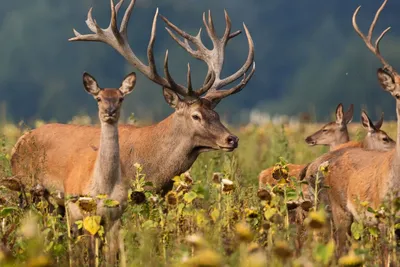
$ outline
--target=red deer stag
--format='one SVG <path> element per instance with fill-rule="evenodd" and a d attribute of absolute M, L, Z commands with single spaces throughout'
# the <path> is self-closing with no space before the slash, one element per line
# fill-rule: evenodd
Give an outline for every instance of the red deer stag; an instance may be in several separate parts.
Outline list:
<path fill-rule="evenodd" d="M 147 49 L 148 65 L 139 60 L 128 44 L 127 31 L 128 23 L 136 0 L 131 1 L 125 12 L 119 29 L 117 21 L 117 16 L 123 0 L 116 4 L 111 0 L 111 21 L 107 29 L 100 28 L 92 17 L 92 9 L 89 10 L 86 24 L 93 34 L 81 35 L 74 29 L 75 36 L 69 41 L 89 41 L 106 43 L 116 50 L 134 67 L 152 81 L 162 86 L 165 100 L 175 111 L 168 117 L 157 124 L 146 127 L 139 127 L 128 125 L 119 125 L 120 152 L 122 177 L 131 179 L 135 177 L 135 163 L 141 164 L 147 180 L 152 182 L 156 190 L 164 192 L 170 189 L 172 185 L 171 178 L 188 170 L 200 153 L 213 150 L 233 151 L 238 145 L 239 138 L 230 133 L 221 122 L 218 113 L 214 111 L 215 106 L 224 98 L 242 91 L 255 72 L 254 51 L 254 44 L 248 29 L 244 26 L 249 48 L 247 59 L 242 67 L 226 78 L 221 77 L 226 44 L 233 38 L 240 34 L 240 31 L 231 33 L 231 20 L 225 11 L 226 27 L 223 36 L 219 38 L 215 30 L 211 14 L 203 15 L 203 22 L 213 45 L 212 49 L 206 48 L 201 39 L 201 34 L 194 36 L 187 34 L 161 15 L 167 26 L 167 30 L 174 40 L 192 56 L 207 63 L 208 69 L 204 84 L 196 90 L 192 87 L 190 67 L 188 65 L 187 86 L 176 83 L 170 74 L 168 67 L 168 50 L 165 55 L 164 66 L 165 77 L 160 76 L 156 68 L 153 52 L 158 14 L 157 10 L 153 20 L 150 41 Z M 60 124 L 49 124 L 38 128 L 22 136 L 15 146 L 11 161 L 13 173 L 25 188 L 31 188 L 40 183 L 48 190 L 64 192 L 65 180 L 73 186 L 83 179 L 87 179 L 87 174 L 79 170 L 87 168 L 87 162 L 94 164 L 100 140 L 101 129 L 97 127 Z M 240 79 L 239 83 L 230 88 L 223 88 Z M 175 33 L 183 37 L 182 41 Z"/>
<path fill-rule="evenodd" d="M 370 51 L 372 51 L 383 64 L 383 68 L 378 68 L 377 75 L 380 85 L 396 99 L 397 123 L 398 132 L 395 149 L 385 152 L 373 151 L 360 148 L 350 148 L 337 150 L 324 155 L 317 159 L 309 165 L 305 175 L 306 179 L 312 182 L 317 174 L 320 164 L 327 161 L 329 163 L 328 172 L 323 179 L 323 182 L 330 187 L 325 193 L 327 194 L 332 210 L 333 221 L 336 232 L 335 234 L 340 255 L 346 250 L 347 233 L 349 233 L 351 224 L 354 219 L 360 219 L 362 209 L 359 209 L 358 201 L 367 201 L 371 207 L 376 209 L 382 203 L 389 193 L 398 193 L 400 186 L 400 77 L 393 67 L 389 65 L 380 53 L 379 44 L 383 37 L 390 28 L 388 28 L 381 33 L 373 45 L 371 41 L 373 31 L 380 14 L 388 1 L 385 0 L 378 10 L 366 36 L 361 32 L 356 22 L 356 17 L 360 7 L 356 9 L 353 15 L 352 23 L 355 30 L 365 43 Z"/>

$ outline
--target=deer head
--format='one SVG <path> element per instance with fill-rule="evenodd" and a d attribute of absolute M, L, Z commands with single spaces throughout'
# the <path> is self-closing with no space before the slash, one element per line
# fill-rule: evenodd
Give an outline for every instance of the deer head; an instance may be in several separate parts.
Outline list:
<path fill-rule="evenodd" d="M 363 110 L 361 115 L 361 119 L 363 127 L 368 131 L 365 140 L 364 138 L 365 147 L 374 150 L 387 151 L 395 147 L 396 144 L 394 140 L 390 138 L 388 134 L 384 131 L 380 129 L 383 123 L 383 112 L 379 121 L 375 125 L 371 120 L 365 111 Z"/>
<path fill-rule="evenodd" d="M 213 109 L 223 98 L 241 91 L 246 85 L 253 75 L 255 70 L 254 53 L 254 44 L 248 29 L 244 26 L 249 46 L 249 50 L 247 59 L 243 66 L 233 74 L 224 78 L 220 78 L 224 60 L 225 48 L 229 40 L 239 35 L 242 31 L 231 32 L 231 22 L 226 10 L 225 15 L 226 26 L 223 36 L 219 38 L 215 30 L 211 14 L 203 14 L 203 22 L 213 45 L 212 49 L 206 48 L 201 39 L 201 31 L 195 36 L 189 34 L 180 29 L 166 18 L 161 16 L 166 25 L 166 29 L 172 38 L 193 57 L 206 63 L 208 70 L 203 85 L 196 89 L 192 87 L 190 66 L 188 63 L 187 80 L 187 85 L 177 84 L 170 74 L 168 66 L 168 50 L 165 54 L 164 67 L 164 77 L 159 75 L 155 64 L 153 50 L 155 40 L 158 9 L 155 14 L 153 21 L 150 40 L 147 51 L 148 65 L 139 60 L 129 45 L 127 35 L 127 26 L 136 0 L 131 1 L 125 12 L 119 29 L 118 27 L 117 14 L 124 0 L 120 0 L 115 6 L 114 0 L 110 0 L 111 12 L 111 20 L 107 29 L 101 29 L 92 17 L 92 8 L 88 13 L 87 26 L 94 33 L 83 35 L 74 30 L 75 37 L 69 39 L 69 41 L 92 41 L 106 43 L 119 52 L 130 64 L 136 68 L 152 81 L 163 87 L 163 94 L 168 104 L 175 109 L 174 123 L 186 131 L 185 134 L 191 135 L 196 150 L 203 151 L 217 149 L 231 151 L 238 146 L 238 138 L 230 133 L 221 123 L 218 115 Z M 237 85 L 227 89 L 221 89 L 240 79 Z M 184 39 L 179 38 L 177 34 Z"/>
<path fill-rule="evenodd" d="M 332 146 L 343 143 L 349 141 L 349 138 L 347 128 L 347 124 L 351 122 L 353 118 L 354 107 L 352 103 L 346 113 L 343 112 L 343 106 L 341 102 L 336 109 L 336 121 L 325 124 L 322 128 L 313 134 L 309 136 L 305 139 L 306 143 L 312 146 L 317 145 L 327 145 Z"/>
<path fill-rule="evenodd" d="M 119 119 L 120 115 L 121 106 L 125 96 L 133 91 L 134 87 L 136 83 L 136 74 L 132 73 L 126 76 L 123 81 L 119 89 L 115 89 L 107 88 L 103 89 L 99 87 L 97 82 L 94 77 L 89 74 L 85 72 L 83 75 L 83 82 L 85 90 L 95 98 L 98 104 L 99 116 L 100 120 L 105 123 L 112 124 L 117 123 Z"/>

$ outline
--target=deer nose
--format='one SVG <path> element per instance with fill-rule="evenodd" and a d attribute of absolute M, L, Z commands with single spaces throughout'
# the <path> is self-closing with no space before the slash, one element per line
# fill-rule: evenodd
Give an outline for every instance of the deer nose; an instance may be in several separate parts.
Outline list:
<path fill-rule="evenodd" d="M 116 115 L 115 114 L 117 110 L 117 109 L 113 107 L 110 107 L 106 109 L 107 114 L 110 116 Z"/>
<path fill-rule="evenodd" d="M 238 145 L 239 139 L 238 137 L 233 135 L 229 135 L 226 140 L 229 145 L 236 148 Z"/>
<path fill-rule="evenodd" d="M 309 144 L 315 144 L 315 141 L 313 140 L 311 136 L 308 136 L 305 140 L 306 143 Z"/>

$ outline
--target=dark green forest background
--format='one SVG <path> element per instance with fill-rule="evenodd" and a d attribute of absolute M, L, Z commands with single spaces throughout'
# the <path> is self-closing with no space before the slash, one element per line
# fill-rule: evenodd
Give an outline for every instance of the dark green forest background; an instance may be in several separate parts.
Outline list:
<path fill-rule="evenodd" d="M 381 1 L 372 0 L 138 0 L 130 23 L 129 35 L 133 49 L 144 61 L 153 16 L 156 8 L 160 8 L 160 13 L 188 32 L 194 34 L 202 24 L 202 12 L 211 9 L 217 29 L 221 34 L 225 26 L 223 8 L 227 10 L 233 22 L 233 30 L 242 29 L 242 22 L 246 23 L 253 37 L 255 44 L 256 73 L 246 88 L 241 92 L 222 101 L 218 108 L 221 115 L 227 120 L 238 121 L 249 110 L 256 108 L 273 113 L 293 115 L 314 110 L 318 119 L 326 119 L 340 101 L 346 104 L 354 103 L 357 109 L 365 106 L 374 118 L 383 110 L 387 119 L 395 119 L 394 100 L 380 89 L 375 74 L 380 64 L 353 30 L 351 23 L 351 16 L 358 5 L 362 5 L 358 18 L 359 25 L 365 33 Z M 7 119 L 14 121 L 36 119 L 66 121 L 76 114 L 96 114 L 96 103 L 83 91 L 81 79 L 83 71 L 91 73 L 102 87 L 116 87 L 127 73 L 133 70 L 116 51 L 106 45 L 97 43 L 70 43 L 66 40 L 72 36 L 73 27 L 83 34 L 88 32 L 85 21 L 88 8 L 94 7 L 93 15 L 101 26 L 107 27 L 109 19 L 109 0 L 18 0 L 2 1 L 0 10 L 0 99 L 3 109 L 7 107 Z M 160 88 L 139 75 L 136 90 L 124 104 L 125 115 L 134 112 L 139 119 L 160 120 L 172 111 L 164 101 Z M 203 80 L 205 69 L 203 63 L 191 59 L 166 33 L 163 22 L 159 18 L 155 51 L 159 69 L 162 65 L 165 49 L 170 50 L 170 69 L 178 81 L 184 82 L 187 62 L 191 62 L 194 81 L 197 85 Z M 381 44 L 382 53 L 394 67 L 400 67 L 400 0 L 389 0 L 378 24 L 375 36 L 388 26 L 393 27 Z M 228 46 L 224 74 L 230 74 L 243 64 L 248 50 L 245 35 L 236 38 Z"/>

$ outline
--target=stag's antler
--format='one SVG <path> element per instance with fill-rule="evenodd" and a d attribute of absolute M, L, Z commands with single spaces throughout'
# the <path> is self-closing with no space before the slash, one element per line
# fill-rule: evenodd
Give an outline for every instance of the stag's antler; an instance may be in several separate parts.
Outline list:
<path fill-rule="evenodd" d="M 390 30 L 391 27 L 386 28 L 379 36 L 376 40 L 375 42 L 375 46 L 373 45 L 371 41 L 373 32 L 381 12 L 384 8 L 388 0 L 384 0 L 384 1 L 380 7 L 377 11 L 373 21 L 372 22 L 369 29 L 368 34 L 366 37 L 360 30 L 358 26 L 356 21 L 356 17 L 361 7 L 360 5 L 355 11 L 352 18 L 352 23 L 354 28 L 358 35 L 362 38 L 369 50 L 375 54 L 384 66 L 384 68 L 388 70 L 393 71 L 393 67 L 386 61 L 380 53 L 379 44 L 382 39 L 386 33 Z"/>
<path fill-rule="evenodd" d="M 254 45 L 246 26 L 244 26 L 250 48 L 248 58 L 245 64 L 234 74 L 224 79 L 220 80 L 220 75 L 224 58 L 224 51 L 228 40 L 240 34 L 240 30 L 231 34 L 230 31 L 231 26 L 230 19 L 225 11 L 225 15 L 227 26 L 224 35 L 221 40 L 217 38 L 210 13 L 207 24 L 204 14 L 203 20 L 209 35 L 214 45 L 212 50 L 206 49 L 201 40 L 200 33 L 195 37 L 188 34 L 178 28 L 163 17 L 163 19 L 172 29 L 185 38 L 184 43 L 176 37 L 168 27 L 167 29 L 171 36 L 192 56 L 205 62 L 208 67 L 207 75 L 204 83 L 202 87 L 196 90 L 192 88 L 190 67 L 188 64 L 187 83 L 186 87 L 175 82 L 169 72 L 168 63 L 168 50 L 166 53 L 164 63 L 164 72 L 165 78 L 158 75 L 154 59 L 153 48 L 154 47 L 156 26 L 158 14 L 158 8 L 155 14 L 152 25 L 151 35 L 147 50 L 148 66 L 139 60 L 132 50 L 128 42 L 127 31 L 127 26 L 136 0 L 132 0 L 126 10 L 121 23 L 120 29 L 118 29 L 117 16 L 119 10 L 124 0 L 120 0 L 116 5 L 110 0 L 111 12 L 111 19 L 108 28 L 104 29 L 100 28 L 96 22 L 92 17 L 92 7 L 88 13 L 88 17 L 86 21 L 87 26 L 94 33 L 90 34 L 82 35 L 74 29 L 75 37 L 69 39 L 69 41 L 89 41 L 104 42 L 111 46 L 116 50 L 131 64 L 152 81 L 162 86 L 170 89 L 185 97 L 199 97 L 208 91 L 206 98 L 217 102 L 221 99 L 231 94 L 239 92 L 248 82 L 252 76 L 255 70 L 254 55 Z M 242 76 L 241 82 L 234 87 L 228 90 L 217 90 L 239 79 Z M 196 46 L 198 50 L 193 50 L 189 45 L 188 40 Z M 247 77 L 246 74 L 253 62 L 253 68 Z"/>
<path fill-rule="evenodd" d="M 225 9 L 225 14 L 226 28 L 223 36 L 219 39 L 216 33 L 210 10 L 208 13 L 208 20 L 203 12 L 203 22 L 213 45 L 213 49 L 207 49 L 204 45 L 201 39 L 201 28 L 196 36 L 193 36 L 180 29 L 166 18 L 162 16 L 161 17 L 168 26 L 166 29 L 173 39 L 192 56 L 205 62 L 208 67 L 208 72 L 205 81 L 206 83 L 214 73 L 215 76 L 215 80 L 205 96 L 214 101 L 218 101 L 225 97 L 238 92 L 244 88 L 253 75 L 255 70 L 254 53 L 254 44 L 251 36 L 245 24 L 243 24 L 249 46 L 249 50 L 247 59 L 243 66 L 235 73 L 225 78 L 221 79 L 220 76 L 224 61 L 225 48 L 229 40 L 235 37 L 241 33 L 241 31 L 237 31 L 231 34 L 231 21 Z M 239 79 L 242 78 L 241 82 L 232 88 L 224 90 L 217 90 Z M 176 36 L 174 32 L 183 37 L 183 41 Z M 246 76 L 247 71 L 252 67 L 250 73 Z M 197 93 L 202 94 L 207 91 L 200 91 Z M 196 50 L 191 47 L 190 43 L 194 45 Z"/>

